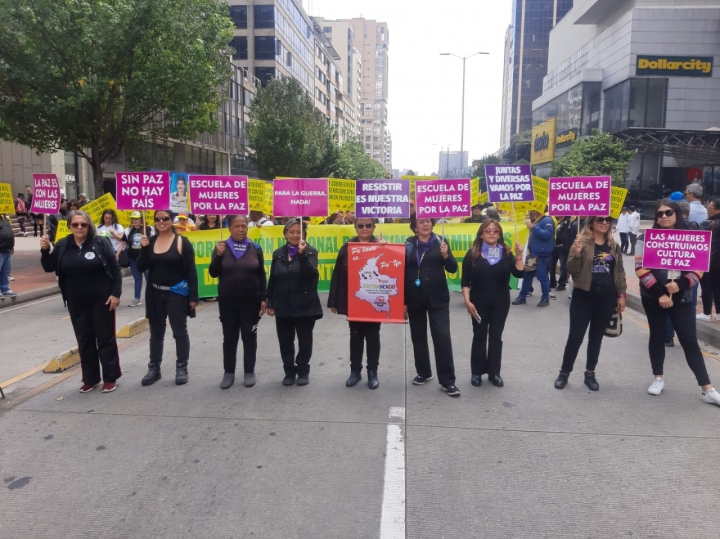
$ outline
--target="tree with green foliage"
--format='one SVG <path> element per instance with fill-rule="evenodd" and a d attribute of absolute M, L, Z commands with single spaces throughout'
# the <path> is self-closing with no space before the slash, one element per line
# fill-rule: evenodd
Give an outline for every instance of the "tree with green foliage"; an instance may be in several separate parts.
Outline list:
<path fill-rule="evenodd" d="M 564 155 L 551 163 L 551 176 L 556 177 L 589 176 L 611 176 L 613 186 L 624 187 L 627 168 L 631 162 L 635 152 L 626 148 L 623 142 L 616 139 L 610 134 L 601 134 L 598 130 L 594 130 L 592 136 L 577 140 Z"/>
<path fill-rule="evenodd" d="M 512 136 L 508 147 L 501 156 L 502 162 L 496 164 L 529 164 L 531 161 L 531 157 L 532 137 L 531 130 L 526 130 Z"/>
<path fill-rule="evenodd" d="M 485 164 L 503 164 L 503 159 L 496 154 L 487 154 L 477 161 L 477 165 L 472 174 L 472 178 L 479 177 L 479 187 L 481 192 L 487 191 L 485 168 Z"/>
<path fill-rule="evenodd" d="M 356 137 L 347 139 L 339 149 L 339 155 L 338 164 L 335 176 L 339 178 L 352 179 L 373 179 L 384 178 L 386 174 L 385 168 L 376 160 L 371 158 L 365 151 L 364 145 L 359 137 Z"/>
<path fill-rule="evenodd" d="M 92 167 L 96 193 L 102 193 L 103 173 L 111 159 L 119 155 L 124 147 L 144 139 L 192 139 L 202 132 L 212 132 L 218 129 L 217 109 L 225 98 L 223 90 L 231 76 L 229 40 L 233 37 L 233 25 L 228 15 L 227 3 L 222 0 L 8 0 L 0 2 L 0 138 L 32 147 L 39 152 L 66 150 L 85 158 Z"/>
<path fill-rule="evenodd" d="M 248 142 L 251 155 L 257 162 L 261 179 L 271 179 L 278 176 L 301 177 L 328 177 L 336 171 L 338 154 L 337 144 L 335 140 L 335 130 L 328 125 L 323 115 L 315 107 L 309 95 L 297 80 L 290 78 L 284 78 L 280 80 L 273 79 L 264 88 L 260 88 L 250 108 L 250 120 L 247 127 Z"/>

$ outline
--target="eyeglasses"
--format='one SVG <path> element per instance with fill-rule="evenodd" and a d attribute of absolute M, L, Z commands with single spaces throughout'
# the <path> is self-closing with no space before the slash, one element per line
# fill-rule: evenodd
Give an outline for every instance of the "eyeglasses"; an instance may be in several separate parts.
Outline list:
<path fill-rule="evenodd" d="M 610 217 L 596 217 L 595 220 L 595 222 L 602 224 L 606 223 L 610 223 L 612 222 L 612 218 Z"/>
<path fill-rule="evenodd" d="M 88 228 L 89 226 L 89 224 L 85 222 L 75 222 L 70 224 L 71 228 Z"/>
<path fill-rule="evenodd" d="M 656 217 L 659 219 L 663 217 L 663 216 L 668 217 L 672 216 L 674 214 L 674 210 L 672 209 L 666 209 L 668 210 L 660 211 L 656 212 Z"/>
<path fill-rule="evenodd" d="M 371 229 L 375 226 L 374 225 L 373 223 L 368 223 L 362 224 L 356 223 L 356 225 L 355 225 L 357 229 Z"/>
<path fill-rule="evenodd" d="M 499 230 L 497 229 L 486 229 L 482 232 L 484 233 L 491 234 L 499 234 Z"/>
<path fill-rule="evenodd" d="M 155 217 L 154 220 L 156 223 L 159 222 L 167 222 L 171 220 L 172 219 L 168 216 L 164 216 L 162 217 Z"/>

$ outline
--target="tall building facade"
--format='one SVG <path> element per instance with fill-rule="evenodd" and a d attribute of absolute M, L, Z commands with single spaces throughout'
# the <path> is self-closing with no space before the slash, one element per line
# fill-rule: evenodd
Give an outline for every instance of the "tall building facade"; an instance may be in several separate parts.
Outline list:
<path fill-rule="evenodd" d="M 501 148 L 506 148 L 514 134 L 530 129 L 532 125 L 532 102 L 543 93 L 543 77 L 547 74 L 549 39 L 550 31 L 565 15 L 573 7 L 573 0 L 512 0 L 512 21 L 506 37 L 505 56 L 505 69 L 503 85 Z"/>
<path fill-rule="evenodd" d="M 469 151 L 447 151 L 441 151 L 439 154 L 439 159 L 438 176 L 441 178 L 463 177 L 467 175 Z"/>

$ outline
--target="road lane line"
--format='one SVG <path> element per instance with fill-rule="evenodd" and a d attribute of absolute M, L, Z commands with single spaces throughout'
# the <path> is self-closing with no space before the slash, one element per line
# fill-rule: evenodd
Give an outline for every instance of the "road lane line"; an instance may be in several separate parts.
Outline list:
<path fill-rule="evenodd" d="M 387 438 L 383 494 L 381 518 L 380 539 L 405 539 L 405 505 L 406 501 L 405 478 L 405 441 L 403 433 L 403 428 L 405 421 L 405 407 L 391 407 L 389 414 L 389 423 L 387 427 Z"/>
<path fill-rule="evenodd" d="M 23 380 L 43 370 L 46 365 L 41 365 L 37 367 L 4 382 L 0 382 L 0 387 L 6 388 L 13 384 Z"/>

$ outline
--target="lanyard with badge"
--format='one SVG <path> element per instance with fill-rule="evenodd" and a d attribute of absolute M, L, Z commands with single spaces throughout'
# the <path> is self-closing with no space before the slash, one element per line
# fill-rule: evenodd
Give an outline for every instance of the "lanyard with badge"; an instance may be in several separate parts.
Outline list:
<path fill-rule="evenodd" d="M 415 285 L 416 287 L 420 287 L 421 283 L 420 276 L 421 265 L 425 256 L 427 252 L 423 248 L 423 252 L 421 256 L 419 253 L 420 248 L 418 244 L 416 250 L 416 258 L 418 265 L 418 269 L 417 278 L 415 281 Z"/>

